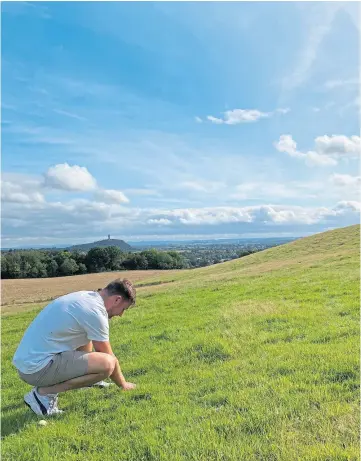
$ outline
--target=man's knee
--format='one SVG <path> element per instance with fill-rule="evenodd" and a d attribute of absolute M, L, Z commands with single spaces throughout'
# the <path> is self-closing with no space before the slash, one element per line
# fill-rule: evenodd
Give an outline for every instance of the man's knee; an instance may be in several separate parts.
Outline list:
<path fill-rule="evenodd" d="M 114 371 L 116 365 L 117 359 L 111 355 L 105 354 L 104 360 L 103 367 L 104 372 L 108 377 L 111 376 Z"/>
<path fill-rule="evenodd" d="M 107 353 L 93 352 L 87 355 L 88 361 L 88 374 L 99 373 L 103 374 L 106 376 L 110 376 L 113 372 L 117 362 L 117 358 Z"/>

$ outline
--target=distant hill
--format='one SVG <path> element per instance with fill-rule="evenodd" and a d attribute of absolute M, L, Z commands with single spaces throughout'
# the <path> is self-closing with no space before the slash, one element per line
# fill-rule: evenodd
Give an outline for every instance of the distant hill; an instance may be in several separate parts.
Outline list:
<path fill-rule="evenodd" d="M 128 252 L 133 250 L 133 248 L 128 244 L 125 241 L 117 239 L 113 239 L 107 238 L 109 239 L 106 239 L 90 243 L 84 244 L 75 245 L 68 248 L 66 248 L 70 251 L 80 250 L 81 251 L 88 251 L 93 248 L 102 247 L 116 246 L 117 247 L 121 250 L 125 252 Z"/>

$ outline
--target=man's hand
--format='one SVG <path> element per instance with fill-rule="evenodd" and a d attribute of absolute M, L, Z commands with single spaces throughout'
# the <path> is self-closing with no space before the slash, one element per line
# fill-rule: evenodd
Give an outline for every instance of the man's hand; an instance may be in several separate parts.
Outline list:
<path fill-rule="evenodd" d="M 136 388 L 136 384 L 134 384 L 129 382 L 125 382 L 122 386 L 123 390 L 126 391 L 132 390 Z"/>

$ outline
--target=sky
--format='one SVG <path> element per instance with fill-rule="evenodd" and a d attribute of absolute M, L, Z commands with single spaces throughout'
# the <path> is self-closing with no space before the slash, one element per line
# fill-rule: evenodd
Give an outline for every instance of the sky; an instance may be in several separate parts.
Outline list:
<path fill-rule="evenodd" d="M 343 2 L 2 2 L 1 116 L 2 130 L 2 247 L 83 243 L 113 236 L 128 241 L 243 237 L 302 236 L 359 223 L 360 199 L 360 179 L 359 4 Z"/>

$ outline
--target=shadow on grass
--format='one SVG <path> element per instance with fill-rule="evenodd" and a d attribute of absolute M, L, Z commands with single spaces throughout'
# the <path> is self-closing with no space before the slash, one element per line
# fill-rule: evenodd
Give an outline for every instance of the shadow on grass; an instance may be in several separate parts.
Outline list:
<path fill-rule="evenodd" d="M 200 361 L 208 364 L 212 364 L 217 362 L 221 362 L 229 360 L 231 356 L 224 348 L 222 345 L 216 345 L 198 344 L 187 350 L 185 356 L 189 357 L 193 357 Z"/>
<path fill-rule="evenodd" d="M 130 370 L 127 372 L 127 376 L 131 378 L 135 377 L 140 376 L 146 375 L 148 372 L 149 371 L 145 368 L 138 368 L 136 369 Z"/>
<path fill-rule="evenodd" d="M 24 403 L 18 403 L 16 404 L 9 405 L 5 406 L 2 406 L 1 409 L 2 415 L 5 412 L 15 410 L 22 408 L 24 408 Z"/>
<path fill-rule="evenodd" d="M 138 394 L 132 395 L 130 396 L 130 400 L 135 401 L 151 400 L 152 399 L 152 395 L 148 393 L 144 393 L 142 394 Z"/>
<path fill-rule="evenodd" d="M 4 415 L 4 411 L 2 411 L 1 424 L 1 437 L 4 438 L 16 434 L 22 430 L 26 426 L 31 423 L 36 422 L 42 418 L 39 417 L 26 408 L 25 403 L 23 406 L 24 408 L 10 414 Z"/>

